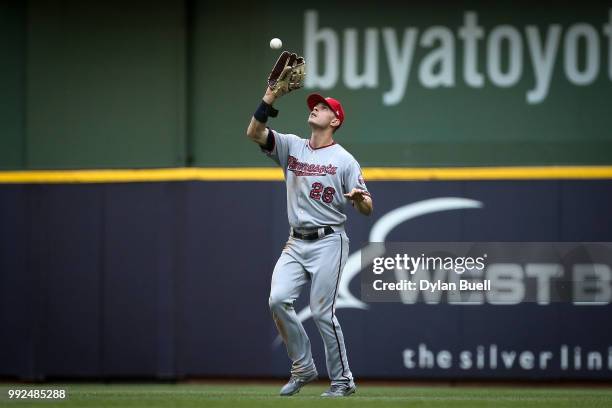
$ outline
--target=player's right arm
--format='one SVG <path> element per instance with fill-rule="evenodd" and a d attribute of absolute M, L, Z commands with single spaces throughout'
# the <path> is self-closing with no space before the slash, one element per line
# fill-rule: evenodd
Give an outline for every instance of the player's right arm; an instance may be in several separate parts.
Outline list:
<path fill-rule="evenodd" d="M 246 132 L 247 137 L 261 146 L 266 146 L 268 139 L 268 130 L 266 126 L 265 122 L 260 122 L 261 118 L 256 112 L 251 119 L 251 120 Z M 268 87 L 261 101 L 271 107 L 277 97 L 274 94 Z M 254 116 L 259 116 L 260 118 L 259 120 Z M 258 110 L 262 108 L 260 107 Z"/>
<path fill-rule="evenodd" d="M 278 111 L 271 106 L 277 98 L 294 90 L 302 88 L 304 84 L 305 72 L 305 63 L 304 58 L 288 51 L 283 51 L 277 60 L 268 77 L 268 85 L 266 92 L 260 105 L 255 112 L 247 129 L 246 133 L 249 138 L 260 145 L 263 149 L 270 150 L 266 149 L 273 141 L 269 136 L 269 131 L 265 125 L 269 117 L 277 117 Z"/>
<path fill-rule="evenodd" d="M 247 137 L 253 141 L 261 146 L 265 146 L 268 141 L 268 129 L 266 126 L 266 122 L 262 122 L 254 117 L 258 114 L 256 112 L 251 119 L 251 123 L 249 123 L 249 127 L 247 129 Z M 262 102 L 270 106 L 273 104 L 276 99 L 276 97 L 268 87 L 262 99 Z"/>

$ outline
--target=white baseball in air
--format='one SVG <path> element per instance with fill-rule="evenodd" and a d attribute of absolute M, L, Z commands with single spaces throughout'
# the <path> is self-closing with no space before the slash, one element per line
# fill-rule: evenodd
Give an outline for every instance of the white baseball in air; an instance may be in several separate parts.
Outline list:
<path fill-rule="evenodd" d="M 270 42 L 270 48 L 273 49 L 280 49 L 282 46 L 282 41 L 278 38 L 273 38 Z"/>

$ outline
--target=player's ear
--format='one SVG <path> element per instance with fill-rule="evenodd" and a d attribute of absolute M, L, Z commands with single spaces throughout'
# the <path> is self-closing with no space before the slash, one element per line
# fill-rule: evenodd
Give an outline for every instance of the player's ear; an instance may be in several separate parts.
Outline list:
<path fill-rule="evenodd" d="M 334 128 L 338 128 L 340 125 L 340 120 L 338 118 L 334 118 L 330 123 Z"/>

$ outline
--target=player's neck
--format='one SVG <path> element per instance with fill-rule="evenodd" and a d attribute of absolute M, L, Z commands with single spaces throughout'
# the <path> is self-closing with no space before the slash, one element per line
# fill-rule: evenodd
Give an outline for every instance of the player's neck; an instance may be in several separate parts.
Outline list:
<path fill-rule="evenodd" d="M 315 149 L 333 144 L 334 143 L 333 138 L 333 132 L 328 129 L 313 129 L 309 143 L 311 147 Z"/>

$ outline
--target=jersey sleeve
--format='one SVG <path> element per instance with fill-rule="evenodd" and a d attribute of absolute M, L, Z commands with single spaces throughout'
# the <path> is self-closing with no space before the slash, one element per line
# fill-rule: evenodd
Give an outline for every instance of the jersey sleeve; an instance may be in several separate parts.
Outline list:
<path fill-rule="evenodd" d="M 356 160 L 354 159 L 350 161 L 346 170 L 344 173 L 343 182 L 344 193 L 349 193 L 353 188 L 357 188 L 366 192 L 369 197 L 370 194 L 368 190 L 360 167 Z"/>
<path fill-rule="evenodd" d="M 286 168 L 291 145 L 299 141 L 301 139 L 295 135 L 287 134 L 283 134 L 268 127 L 268 143 L 264 146 L 261 147 L 262 152 L 283 168 Z"/>

